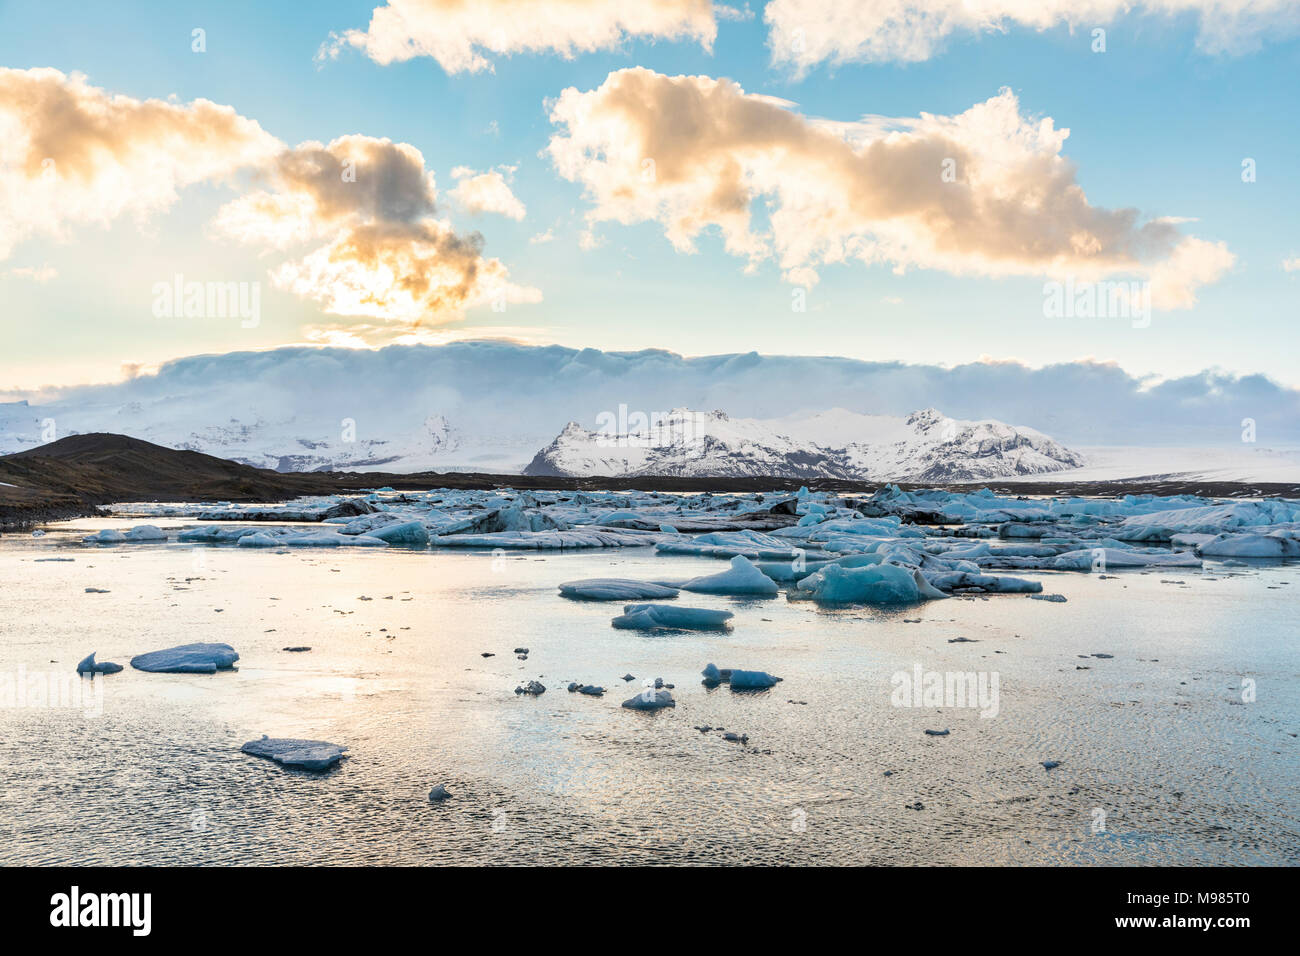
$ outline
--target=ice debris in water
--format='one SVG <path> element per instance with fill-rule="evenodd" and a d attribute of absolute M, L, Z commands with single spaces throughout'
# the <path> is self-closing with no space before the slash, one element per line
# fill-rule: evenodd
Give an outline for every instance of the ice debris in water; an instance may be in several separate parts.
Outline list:
<path fill-rule="evenodd" d="M 735 669 L 721 669 L 712 663 L 708 663 L 702 672 L 704 686 L 715 687 L 724 682 L 729 683 L 733 689 L 762 689 L 772 687 L 783 679 L 761 671 L 751 671 Z"/>
<path fill-rule="evenodd" d="M 666 629 L 679 630 L 700 630 L 715 631 L 729 628 L 729 621 L 734 615 L 729 611 L 651 604 L 629 604 L 624 607 L 624 614 L 612 620 L 612 627 L 623 629 L 648 630 Z"/>
<path fill-rule="evenodd" d="M 546 687 L 538 681 L 534 680 L 530 680 L 527 684 L 516 687 L 515 692 L 518 695 L 528 695 L 537 696 L 542 694 L 546 691 Z"/>
<path fill-rule="evenodd" d="M 133 657 L 130 663 L 136 669 L 148 672 L 192 673 L 214 673 L 219 669 L 230 669 L 239 658 L 239 654 L 230 646 L 222 643 L 195 643 L 146 653 Z"/>
<path fill-rule="evenodd" d="M 270 759 L 284 766 L 315 771 L 324 771 L 339 763 L 348 747 L 323 741 L 285 738 L 270 738 L 264 735 L 261 739 L 247 742 L 240 748 L 244 753 Z"/>
<path fill-rule="evenodd" d="M 76 669 L 77 673 L 92 673 L 110 674 L 117 673 L 123 670 L 122 665 L 111 662 L 96 662 L 95 658 L 96 654 L 93 652 L 77 664 Z"/>
<path fill-rule="evenodd" d="M 669 690 L 648 688 L 646 690 L 622 703 L 621 707 L 637 710 L 655 710 L 677 706 Z"/>

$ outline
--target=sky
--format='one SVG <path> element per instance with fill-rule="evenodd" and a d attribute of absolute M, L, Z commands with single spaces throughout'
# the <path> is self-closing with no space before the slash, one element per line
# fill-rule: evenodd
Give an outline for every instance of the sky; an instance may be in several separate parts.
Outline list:
<path fill-rule="evenodd" d="M 1300 4 L 1278 0 L 887 1 L 789 0 L 728 6 L 702 1 L 411 0 L 323 3 L 64 4 L 0 2 L 0 392 L 125 379 L 178 357 L 308 344 L 368 347 L 489 337 L 603 350 L 665 349 L 688 356 L 756 351 L 923 364 L 1108 362 L 1153 383 L 1213 368 L 1300 388 L 1295 324 L 1300 278 L 1300 124 L 1296 123 Z M 244 307 L 185 309 L 192 285 L 238 284 Z M 1101 314 L 1058 307 L 1097 291 Z"/>

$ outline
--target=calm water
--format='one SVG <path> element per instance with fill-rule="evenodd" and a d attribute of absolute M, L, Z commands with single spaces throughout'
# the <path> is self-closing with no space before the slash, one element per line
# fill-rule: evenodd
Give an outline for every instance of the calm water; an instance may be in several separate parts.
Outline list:
<path fill-rule="evenodd" d="M 514 554 L 296 549 L 288 553 L 172 544 L 90 548 L 72 544 L 99 527 L 131 527 L 139 520 L 106 519 L 54 525 L 44 539 L 6 534 L 0 541 L 0 673 L 66 673 L 89 651 L 128 668 L 103 680 L 102 714 L 68 708 L 0 707 L 0 863 L 140 864 L 517 863 L 1288 864 L 1300 863 L 1296 611 L 1300 582 L 1295 565 L 1088 575 L 1015 571 L 1070 599 L 1062 605 L 1012 595 L 941 601 L 903 609 L 821 609 L 811 603 L 683 595 L 678 604 L 734 610 L 730 635 L 646 636 L 609 627 L 619 605 L 561 600 L 556 584 L 581 577 L 679 578 L 723 569 L 715 559 L 657 556 L 650 550 Z M 986 720 L 975 709 L 893 707 L 891 674 L 923 670 L 997 672 L 1000 711 Z M 242 655 L 237 671 L 209 676 L 146 674 L 128 667 L 131 655 L 194 640 L 230 642 Z M 350 746 L 349 758 L 327 775 L 294 772 L 240 753 L 240 744 L 263 734 L 325 739 Z M 759 694 L 701 687 L 698 673 L 707 662 L 772 671 L 785 682 Z M 677 709 L 647 715 L 618 706 L 654 676 L 676 685 Z M 569 680 L 605 685 L 604 699 L 566 693 Z M 697 724 L 748 734 L 748 746 L 695 730 Z M 512 693 L 530 678 L 549 687 L 537 700 Z M 435 807 L 426 793 L 444 782 L 455 798 Z M 1255 701 L 1242 703 L 1242 678 L 1255 681 Z M 147 519 L 173 530 L 189 523 Z"/>

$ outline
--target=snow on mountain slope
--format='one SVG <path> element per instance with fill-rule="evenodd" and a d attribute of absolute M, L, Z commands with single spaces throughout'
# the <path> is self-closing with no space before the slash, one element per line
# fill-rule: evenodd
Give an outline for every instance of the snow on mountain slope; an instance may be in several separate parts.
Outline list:
<path fill-rule="evenodd" d="M 1083 458 L 1038 432 L 993 421 L 967 422 L 952 420 L 932 408 L 917 412 L 905 419 L 860 415 L 839 408 L 803 420 L 793 417 L 772 421 L 730 418 L 718 410 L 707 414 L 679 407 L 649 426 L 626 431 L 588 430 L 572 422 L 524 469 L 530 475 L 616 475 L 747 476 L 768 475 L 797 478 L 939 481 L 977 480 L 1052 472 L 1083 465 Z"/>
<path fill-rule="evenodd" d="M 541 450 L 523 472 L 530 475 L 573 475 L 774 476 L 801 478 L 854 478 L 842 453 L 805 441 L 796 441 L 773 431 L 767 424 L 755 420 L 731 419 L 723 411 L 701 412 L 678 407 L 642 429 L 619 433 L 608 430 L 591 431 L 571 421 L 549 446 Z"/>

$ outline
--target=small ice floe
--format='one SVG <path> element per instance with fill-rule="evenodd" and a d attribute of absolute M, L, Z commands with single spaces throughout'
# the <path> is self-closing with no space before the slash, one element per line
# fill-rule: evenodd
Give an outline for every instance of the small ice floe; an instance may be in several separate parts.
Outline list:
<path fill-rule="evenodd" d="M 1222 533 L 1199 545 L 1197 549 L 1201 555 L 1216 557 L 1251 558 L 1275 558 L 1300 555 L 1300 540 L 1280 534 L 1240 534 Z"/>
<path fill-rule="evenodd" d="M 131 665 L 136 669 L 149 672 L 184 673 L 214 673 L 219 669 L 230 669 L 239 658 L 239 654 L 229 645 L 221 643 L 195 643 L 146 653 L 132 658 Z"/>
<path fill-rule="evenodd" d="M 730 742 L 738 742 L 743 744 L 747 744 L 749 739 L 748 735 L 735 733 L 736 732 L 724 732 L 723 739 Z"/>
<path fill-rule="evenodd" d="M 342 759 L 347 747 L 323 741 L 282 738 L 270 738 L 264 735 L 261 739 L 245 743 L 241 748 L 244 753 L 273 760 L 283 766 L 315 771 L 328 770 Z"/>
<path fill-rule="evenodd" d="M 40 529 L 38 529 L 31 532 L 31 537 L 41 537 L 45 536 L 46 532 Z"/>
<path fill-rule="evenodd" d="M 629 682 L 636 679 L 633 674 L 627 673 L 622 678 L 625 682 Z"/>
<path fill-rule="evenodd" d="M 621 706 L 628 709 L 651 711 L 671 707 L 675 707 L 676 703 L 668 690 L 656 690 L 648 688 L 645 691 L 623 702 Z"/>
<path fill-rule="evenodd" d="M 96 534 L 83 537 L 82 542 L 88 544 L 105 544 L 137 542 L 166 541 L 167 535 L 154 525 L 139 525 L 126 532 L 122 532 L 115 529 L 104 529 Z"/>
<path fill-rule="evenodd" d="M 423 523 L 419 521 L 410 521 L 391 524 L 368 532 L 366 536 L 378 539 L 388 544 L 417 545 L 427 545 L 429 541 L 429 534 Z"/>
<path fill-rule="evenodd" d="M 87 673 L 114 674 L 123 670 L 122 665 L 111 662 L 96 662 L 95 658 L 96 654 L 93 652 L 77 664 L 76 669 L 78 674 Z"/>
<path fill-rule="evenodd" d="M 950 729 L 939 730 L 927 729 L 924 731 L 925 735 L 932 736 L 946 736 L 950 734 Z"/>
<path fill-rule="evenodd" d="M 1050 771 L 1050 770 L 1060 766 L 1060 761 L 1052 760 L 1042 761 L 1042 765 L 1046 771 Z"/>
<path fill-rule="evenodd" d="M 48 557 L 44 558 L 38 558 L 34 559 L 34 563 L 47 562 L 75 562 L 76 558 L 64 557 Z"/>
<path fill-rule="evenodd" d="M 560 596 L 577 600 L 608 601 L 618 601 L 660 599 L 670 599 L 678 596 L 678 589 L 658 584 L 618 578 L 593 578 L 562 583 L 558 585 Z"/>
<path fill-rule="evenodd" d="M 949 597 L 932 586 L 919 571 L 891 564 L 872 564 L 860 567 L 845 567 L 839 564 L 830 564 L 797 582 L 799 590 L 810 592 L 815 600 L 830 603 L 865 603 L 878 604 L 913 603 L 928 599 Z"/>
<path fill-rule="evenodd" d="M 703 678 L 702 683 L 708 687 L 715 687 L 726 681 L 735 690 L 762 689 L 772 687 L 783 679 L 761 671 L 750 671 L 735 669 L 721 669 L 710 663 L 701 671 Z"/>
<path fill-rule="evenodd" d="M 605 692 L 604 688 L 597 685 L 586 685 L 575 682 L 571 682 L 567 688 L 568 692 L 573 693 L 579 693 L 590 696 L 602 696 Z"/>
<path fill-rule="evenodd" d="M 84 589 L 84 593 L 92 593 L 97 594 L 112 593 L 107 589 L 103 589 L 92 587 L 87 587 Z"/>
<path fill-rule="evenodd" d="M 783 679 L 761 671 L 752 671 L 733 669 L 730 672 L 729 685 L 733 690 L 752 689 L 762 689 L 772 687 Z"/>
<path fill-rule="evenodd" d="M 451 794 L 443 784 L 439 784 L 430 791 L 428 798 L 430 803 L 438 803 L 450 798 Z"/>
<path fill-rule="evenodd" d="M 1041 592 L 1042 586 L 1040 582 L 1004 575 L 996 575 L 959 571 L 935 574 L 930 580 L 933 585 L 946 591 L 961 589 L 973 589 L 993 593 L 1034 593 Z M 1081 552 L 1088 555 L 1092 552 Z"/>
<path fill-rule="evenodd" d="M 283 651 L 288 652 L 307 652 L 311 650 L 311 646 L 287 646 L 282 648 Z"/>
<path fill-rule="evenodd" d="M 120 543 L 126 540 L 122 532 L 115 529 L 104 529 L 96 534 L 83 537 L 82 542 L 86 544 L 103 544 Z"/>
<path fill-rule="evenodd" d="M 1051 565 L 1058 570 L 1068 570 L 1087 571 L 1095 567 L 1109 569 L 1156 566 L 1165 567 L 1200 567 L 1203 561 L 1195 554 L 1187 551 L 1177 552 L 1160 549 L 1114 548 L 1097 548 L 1067 552 L 1058 556 Z"/>
<path fill-rule="evenodd" d="M 1027 598 L 1056 603 L 1066 603 L 1067 599 L 1064 595 L 1053 593 L 1049 594 L 1028 594 Z"/>
<path fill-rule="evenodd" d="M 538 696 L 546 692 L 546 687 L 537 680 L 530 680 L 527 684 L 516 687 L 515 692 L 518 695 L 527 695 Z"/>
<path fill-rule="evenodd" d="M 612 619 L 612 626 L 621 629 L 650 630 L 681 630 L 714 631 L 730 629 L 729 620 L 735 615 L 728 611 L 650 604 L 629 604 L 624 607 L 624 614 Z"/>
<path fill-rule="evenodd" d="M 681 585 L 681 589 L 694 592 L 733 595 L 776 595 L 779 589 L 776 582 L 763 573 L 748 559 L 740 554 L 731 559 L 729 570 L 688 580 Z"/>

